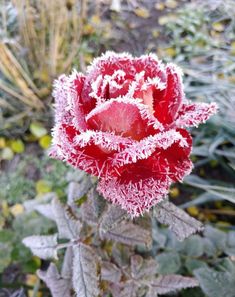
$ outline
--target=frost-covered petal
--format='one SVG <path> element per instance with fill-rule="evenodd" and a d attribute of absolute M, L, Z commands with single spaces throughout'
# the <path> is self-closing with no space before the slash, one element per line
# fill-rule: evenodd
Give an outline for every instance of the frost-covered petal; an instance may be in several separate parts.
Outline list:
<path fill-rule="evenodd" d="M 86 119 L 88 125 L 90 129 L 97 130 L 105 132 L 113 132 L 118 135 L 125 137 L 130 137 L 135 140 L 139 140 L 145 137 L 154 133 L 154 124 L 157 125 L 158 124 L 151 115 L 148 111 L 148 107 L 140 103 L 136 100 L 124 97 L 110 100 L 98 106 L 90 113 L 88 115 Z"/>
<path fill-rule="evenodd" d="M 163 199 L 165 198 L 168 193 L 171 180 L 166 177 L 162 176 L 157 179 L 150 178 L 142 179 L 134 182 L 131 180 L 125 183 L 118 178 L 106 179 L 101 179 L 97 188 L 100 193 L 109 201 L 115 204 L 119 205 L 129 213 L 133 217 L 138 216 L 144 212 L 149 210 L 153 205 L 155 205 Z"/>
<path fill-rule="evenodd" d="M 53 157 L 65 161 L 75 167 L 85 171 L 90 174 L 95 175 L 99 177 L 106 176 L 117 169 L 110 165 L 113 158 L 113 155 L 123 148 L 131 143 L 131 140 L 110 134 L 107 134 L 103 132 L 97 132 L 88 130 L 80 134 L 73 126 L 56 125 L 53 132 L 53 147 L 50 154 Z"/>
<path fill-rule="evenodd" d="M 168 124 L 172 123 L 176 117 L 177 113 L 181 106 L 182 102 L 184 98 L 184 94 L 182 80 L 182 71 L 176 65 L 172 64 L 168 64 L 166 68 L 167 76 L 166 89 L 161 91 L 160 92 L 156 90 L 153 94 L 154 100 L 154 114 L 161 123 Z"/>
<path fill-rule="evenodd" d="M 215 103 L 193 103 L 189 102 L 184 104 L 183 104 L 180 110 L 179 111 L 178 116 L 176 120 L 175 125 L 179 127 L 185 127 L 196 126 L 196 127 L 201 123 L 203 123 L 211 117 L 209 116 L 211 116 L 217 112 L 218 108 L 217 104 Z"/>
<path fill-rule="evenodd" d="M 126 164 L 135 163 L 138 161 L 136 160 L 146 159 L 152 155 L 157 149 L 161 149 L 165 150 L 171 146 L 175 143 L 181 147 L 191 147 L 191 143 L 188 143 L 186 138 L 178 131 L 173 129 L 167 131 L 161 132 L 152 136 L 149 136 L 137 142 L 133 142 L 133 144 L 128 146 L 114 156 L 113 163 L 114 166 L 122 166 Z"/>
<path fill-rule="evenodd" d="M 145 77 L 145 80 L 157 78 L 159 78 L 162 83 L 165 83 L 166 81 L 166 73 L 164 64 L 158 58 L 155 54 L 149 54 L 147 55 L 143 55 L 140 57 L 134 59 L 134 64 L 136 72 L 137 73 L 139 73 L 143 71 L 144 69 L 145 74 L 144 79 Z"/>
<path fill-rule="evenodd" d="M 86 130 L 86 131 L 76 136 L 75 143 L 80 147 L 82 148 L 88 145 L 93 144 L 97 145 L 98 146 L 105 152 L 109 152 L 113 150 L 118 151 L 120 151 L 126 147 L 131 145 L 134 143 L 131 139 L 116 135 L 113 133 L 108 133 L 100 131 L 88 130 Z"/>

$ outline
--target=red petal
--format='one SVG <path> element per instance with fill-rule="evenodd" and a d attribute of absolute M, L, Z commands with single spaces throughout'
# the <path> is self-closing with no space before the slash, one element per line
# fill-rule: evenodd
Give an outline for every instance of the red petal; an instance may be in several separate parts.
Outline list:
<path fill-rule="evenodd" d="M 149 210 L 152 206 L 156 204 L 166 197 L 170 186 L 170 182 L 167 178 L 161 177 L 158 179 L 148 178 L 139 180 L 135 182 L 131 181 L 124 183 L 118 178 L 106 179 L 101 179 L 98 186 L 98 190 L 106 199 L 115 204 L 119 205 L 129 213 L 133 217 L 138 216 L 144 212 Z"/>
<path fill-rule="evenodd" d="M 216 113 L 218 108 L 216 103 L 209 103 L 211 104 L 203 103 L 192 103 L 190 102 L 186 104 L 183 104 L 178 114 L 178 117 L 175 123 L 178 127 L 184 127 L 195 126 L 197 127 L 200 123 L 204 123 L 210 116 Z"/>
<path fill-rule="evenodd" d="M 172 64 L 168 64 L 166 68 L 167 74 L 167 82 L 165 90 L 156 90 L 153 92 L 154 102 L 154 108 L 155 112 L 154 114 L 161 123 L 168 124 L 172 123 L 176 117 L 184 96 L 183 88 L 181 78 L 181 72 L 176 65 Z"/>
<path fill-rule="evenodd" d="M 91 112 L 87 117 L 87 123 L 91 129 L 106 132 L 113 132 L 118 135 L 125 137 L 131 137 L 132 139 L 139 140 L 155 132 L 152 126 L 150 126 L 149 120 L 143 117 L 140 110 L 139 106 L 143 106 L 136 100 L 132 100 L 127 98 L 123 98 L 121 99 L 116 99 L 108 101 L 100 105 Z"/>
<path fill-rule="evenodd" d="M 158 77 L 161 81 L 163 84 L 166 80 L 166 75 L 165 71 L 164 66 L 157 56 L 153 54 L 148 54 L 150 55 L 144 55 L 138 58 L 135 58 L 134 60 L 134 64 L 136 71 L 136 73 L 144 71 L 145 73 L 144 77 L 146 81 L 148 78 L 152 79 Z"/>

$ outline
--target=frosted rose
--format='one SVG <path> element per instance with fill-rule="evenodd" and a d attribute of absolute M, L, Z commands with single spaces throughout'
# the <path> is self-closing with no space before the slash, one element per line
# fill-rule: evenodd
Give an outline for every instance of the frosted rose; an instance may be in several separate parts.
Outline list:
<path fill-rule="evenodd" d="M 118 54 L 108 51 L 89 66 L 85 75 L 75 71 L 69 76 L 62 75 L 55 83 L 55 88 L 53 94 L 55 98 L 55 126 L 53 132 L 53 146 L 51 155 L 87 172 L 99 178 L 98 190 L 107 200 L 119 205 L 133 216 L 137 216 L 159 202 L 167 195 L 172 182 L 180 181 L 191 172 L 192 164 L 189 158 L 192 147 L 192 140 L 190 134 L 183 128 L 197 125 L 205 121 L 216 112 L 217 107 L 215 103 L 192 103 L 185 99 L 182 82 L 182 72 L 174 63 L 165 65 L 153 54 L 143 56 L 135 58 L 126 53 Z"/>

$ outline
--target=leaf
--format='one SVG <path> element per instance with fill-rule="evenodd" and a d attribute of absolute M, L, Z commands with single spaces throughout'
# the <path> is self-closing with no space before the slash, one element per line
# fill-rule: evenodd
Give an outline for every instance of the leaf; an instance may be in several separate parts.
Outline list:
<path fill-rule="evenodd" d="M 226 233 L 217 229 L 214 228 L 210 226 L 207 226 L 205 227 L 204 236 L 207 238 L 212 242 L 217 249 L 217 250 L 224 251 L 224 250 L 226 246 Z"/>
<path fill-rule="evenodd" d="M 14 153 L 23 153 L 25 149 L 25 146 L 22 140 L 20 139 L 16 139 L 18 140 L 12 140 L 10 143 L 11 148 Z"/>
<path fill-rule="evenodd" d="M 193 273 L 194 270 L 201 268 L 207 268 L 208 266 L 205 261 L 199 260 L 197 259 L 187 258 L 185 262 L 185 266 L 190 273 L 190 274 Z"/>
<path fill-rule="evenodd" d="M 118 283 L 120 282 L 121 276 L 122 274 L 120 269 L 114 264 L 110 262 L 106 261 L 102 261 L 101 270 L 101 279 L 109 282 Z"/>
<path fill-rule="evenodd" d="M 77 244 L 79 245 L 73 247 L 74 256 L 73 267 L 73 286 L 76 293 L 78 297 L 96 297 L 99 295 L 98 280 L 98 271 L 99 261 L 95 253 L 90 246 L 88 246 L 82 243 Z"/>
<path fill-rule="evenodd" d="M 192 234 L 198 231 L 202 231 L 203 227 L 202 223 L 191 217 L 185 212 L 177 207 L 173 204 L 167 201 L 158 204 L 154 209 L 154 215 L 159 222 L 163 224 L 168 225 L 170 229 L 171 230 L 176 234 L 177 238 L 181 241 L 183 240 Z"/>
<path fill-rule="evenodd" d="M 55 198 L 52 202 L 52 206 L 56 223 L 58 228 L 59 234 L 59 238 L 71 239 L 75 239 L 79 238 L 80 233 L 82 225 L 80 221 L 73 216 L 73 215 L 70 211 L 69 207 L 63 205 L 58 199 L 59 198 Z"/>
<path fill-rule="evenodd" d="M 224 296 L 229 297 L 234 297 L 235 295 L 235 274 L 228 271 L 222 272 L 217 271 L 213 269 L 207 268 L 200 268 L 196 270 L 194 270 L 194 274 L 198 280 L 200 284 L 200 286 L 204 293 L 209 297 L 220 297 Z"/>
<path fill-rule="evenodd" d="M 42 259 L 48 259 L 53 258 L 57 259 L 57 249 L 56 251 L 57 245 L 57 233 L 53 235 L 37 236 L 35 235 L 24 238 L 22 242 L 27 247 L 31 249 L 32 253 Z"/>
<path fill-rule="evenodd" d="M 44 149 L 48 149 L 50 147 L 51 143 L 51 136 L 49 135 L 45 135 L 43 136 L 39 139 L 39 143 L 40 147 Z"/>
<path fill-rule="evenodd" d="M 47 130 L 45 128 L 41 123 L 37 122 L 32 122 L 30 125 L 29 130 L 30 128 L 30 132 L 33 133 L 31 134 L 38 138 L 40 138 L 45 135 L 47 134 Z"/>
<path fill-rule="evenodd" d="M 45 180 L 38 180 L 36 183 L 36 190 L 38 194 L 43 194 L 51 192 L 52 188 L 51 190 L 51 183 L 49 181 Z"/>
<path fill-rule="evenodd" d="M 152 243 L 151 231 L 141 228 L 141 227 L 130 222 L 125 222 L 125 221 L 120 224 L 114 228 L 108 231 L 104 232 L 102 231 L 103 229 L 100 230 L 100 234 L 101 238 L 106 238 L 104 239 L 112 240 L 125 244 L 133 246 L 138 245 L 142 245 L 147 247 L 151 247 Z"/>
<path fill-rule="evenodd" d="M 149 18 L 150 14 L 148 10 L 144 7 L 138 7 L 140 8 L 136 8 L 134 11 L 137 16 L 143 18 Z"/>
<path fill-rule="evenodd" d="M 108 209 L 103 215 L 100 222 L 100 229 L 102 233 L 104 233 L 114 228 L 122 221 L 128 217 L 128 215 L 126 211 L 119 207 L 115 205 L 111 205 L 111 203 L 108 207 Z"/>
<path fill-rule="evenodd" d="M 194 257 L 198 257 L 202 256 L 204 252 L 204 248 L 203 241 L 201 237 L 197 235 L 192 235 L 191 237 L 186 239 L 184 242 L 184 247 L 182 252 L 186 254 L 188 256 Z"/>
<path fill-rule="evenodd" d="M 177 275 L 171 274 L 173 275 L 160 276 L 154 279 L 153 279 L 149 282 L 149 286 L 153 288 L 157 294 L 165 294 L 177 291 L 186 288 L 190 288 L 198 286 L 198 282 L 195 278 L 180 276 L 182 275 Z"/>
<path fill-rule="evenodd" d="M 235 256 L 235 231 L 229 231 L 227 235 L 227 240 L 226 244 L 225 253 L 230 256 Z"/>
<path fill-rule="evenodd" d="M 131 273 L 133 278 L 135 279 L 139 279 L 143 278 L 156 274 L 157 270 L 157 263 L 154 258 L 144 259 L 139 255 L 133 255 L 131 258 Z"/>
<path fill-rule="evenodd" d="M 233 188 L 228 185 L 228 187 L 224 187 L 215 185 L 210 185 L 209 183 L 195 175 L 189 175 L 191 176 L 187 176 L 184 180 L 184 183 L 204 190 L 210 193 L 219 198 L 221 198 L 229 201 L 233 203 L 235 203 L 235 188 Z"/>
<path fill-rule="evenodd" d="M 56 266 L 54 263 L 50 263 L 49 268 L 45 271 L 39 270 L 38 269 L 37 274 L 41 280 L 42 279 L 50 290 L 52 295 L 52 297 L 71 297 L 72 295 L 70 294 L 71 288 L 71 281 L 67 279 L 63 279 L 59 274 Z"/>
<path fill-rule="evenodd" d="M 73 254 L 73 249 L 72 247 L 68 247 L 66 250 L 64 257 L 62 266 L 61 270 L 61 274 L 62 278 L 67 279 L 72 279 L 72 271 L 73 259 L 74 255 Z"/>
<path fill-rule="evenodd" d="M 34 210 L 35 210 L 42 215 L 47 218 L 55 221 L 54 211 L 53 213 L 52 205 L 50 204 L 38 204 L 40 205 L 35 205 Z"/>
<path fill-rule="evenodd" d="M 11 243 L 9 242 L 0 242 L 0 273 L 2 273 L 5 268 L 11 263 L 11 253 L 13 248 Z"/>
<path fill-rule="evenodd" d="M 167 275 L 165 274 L 171 274 L 175 273 L 179 271 L 181 267 L 181 260 L 179 254 L 174 252 L 165 252 L 160 254 L 156 257 L 157 265 L 158 263 L 157 270 L 159 274 Z"/>
<path fill-rule="evenodd" d="M 114 295 L 114 297 L 137 297 L 138 286 L 135 281 L 129 280 L 131 281 L 128 281 L 122 284 L 123 286 L 123 287 L 118 294 L 119 295 Z"/>
<path fill-rule="evenodd" d="M 73 206 L 75 202 L 83 197 L 88 191 L 91 187 L 92 185 L 90 177 L 86 176 L 83 176 L 83 178 L 81 182 L 80 183 L 76 182 L 73 181 L 69 183 L 67 191 L 68 195 L 68 204 L 71 206 Z"/>

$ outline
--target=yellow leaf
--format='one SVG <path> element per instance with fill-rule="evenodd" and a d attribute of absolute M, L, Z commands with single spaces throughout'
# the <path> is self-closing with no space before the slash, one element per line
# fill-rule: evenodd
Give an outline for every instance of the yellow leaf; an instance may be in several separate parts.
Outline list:
<path fill-rule="evenodd" d="M 218 208 L 222 208 L 223 204 L 222 201 L 215 201 L 214 203 L 217 209 Z"/>
<path fill-rule="evenodd" d="M 173 0 L 167 0 L 165 4 L 167 8 L 171 8 L 172 9 L 176 8 L 178 4 L 177 5 L 177 1 Z"/>
<path fill-rule="evenodd" d="M 155 38 L 157 38 L 160 34 L 159 30 L 155 29 L 153 29 L 152 32 L 152 36 Z"/>
<path fill-rule="evenodd" d="M 85 24 L 83 27 L 83 34 L 86 35 L 90 35 L 94 33 L 95 31 L 94 27 L 90 24 Z"/>
<path fill-rule="evenodd" d="M 4 148 L 5 146 L 6 148 L 6 141 L 4 137 L 0 137 L 0 149 Z"/>
<path fill-rule="evenodd" d="M 51 192 L 52 188 L 51 189 L 51 185 L 48 181 L 44 180 L 38 180 L 36 183 L 36 191 L 38 194 L 42 194 L 46 193 Z"/>
<path fill-rule="evenodd" d="M 93 58 L 93 56 L 91 54 L 87 53 L 85 53 L 84 56 L 84 60 L 86 64 L 90 64 L 92 62 Z"/>
<path fill-rule="evenodd" d="M 215 22 L 217 23 L 213 23 L 212 26 L 215 31 L 219 32 L 223 32 L 225 28 L 223 24 L 220 22 Z"/>
<path fill-rule="evenodd" d="M 10 213 L 7 201 L 3 200 L 1 204 L 1 211 L 4 217 L 7 218 L 8 218 Z"/>
<path fill-rule="evenodd" d="M 199 213 L 199 211 L 197 207 L 195 206 L 190 206 L 192 207 L 188 207 L 187 210 L 189 214 L 193 216 L 197 216 Z"/>
<path fill-rule="evenodd" d="M 30 128 L 30 131 L 35 137 L 40 138 L 45 135 L 47 134 L 47 130 L 46 129 L 41 123 L 37 122 L 32 122 L 30 125 L 29 130 Z"/>
<path fill-rule="evenodd" d="M 232 41 L 231 44 L 231 54 L 234 55 L 235 55 L 235 41 Z"/>
<path fill-rule="evenodd" d="M 160 2 L 161 3 L 156 3 L 155 5 L 155 9 L 158 10 L 162 11 L 160 10 L 164 10 L 165 6 L 164 3 Z"/>
<path fill-rule="evenodd" d="M 34 286 L 38 280 L 38 277 L 34 274 L 27 274 L 26 277 L 26 282 L 25 280 L 26 285 L 30 286 Z"/>
<path fill-rule="evenodd" d="M 97 15 L 93 15 L 90 20 L 92 24 L 93 23 L 95 25 L 99 25 L 101 22 L 101 20 L 99 16 Z"/>
<path fill-rule="evenodd" d="M 13 159 L 14 155 L 14 154 L 11 148 L 7 147 L 3 148 L 3 149 L 1 153 L 1 158 L 4 160 L 9 160 Z"/>
<path fill-rule="evenodd" d="M 166 16 L 161 16 L 163 17 L 159 17 L 158 22 L 161 26 L 162 26 L 168 23 L 169 22 L 169 18 Z"/>
<path fill-rule="evenodd" d="M 176 50 L 173 48 L 166 48 L 165 51 L 168 56 L 173 57 L 176 55 Z"/>
<path fill-rule="evenodd" d="M 16 204 L 11 207 L 10 206 L 10 211 L 13 216 L 16 217 L 24 212 L 24 208 L 22 204 L 16 203 L 18 204 Z"/>
<path fill-rule="evenodd" d="M 137 16 L 143 18 L 149 18 L 150 14 L 148 10 L 147 9 L 143 7 L 140 7 L 134 10 L 134 11 Z"/>
<path fill-rule="evenodd" d="M 39 145 L 44 149 L 48 149 L 50 147 L 51 143 L 51 136 L 49 135 L 45 135 L 39 139 Z"/>
<path fill-rule="evenodd" d="M 25 146 L 22 140 L 20 139 L 16 139 L 18 140 L 12 140 L 10 145 L 12 150 L 13 150 L 14 153 L 23 153 L 25 149 Z"/>
<path fill-rule="evenodd" d="M 178 197 L 180 192 L 178 188 L 176 187 L 174 187 L 170 189 L 170 196 L 173 198 L 177 198 Z"/>

